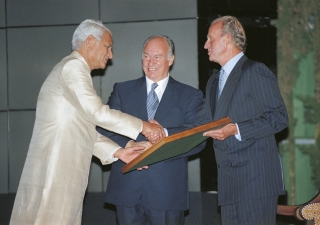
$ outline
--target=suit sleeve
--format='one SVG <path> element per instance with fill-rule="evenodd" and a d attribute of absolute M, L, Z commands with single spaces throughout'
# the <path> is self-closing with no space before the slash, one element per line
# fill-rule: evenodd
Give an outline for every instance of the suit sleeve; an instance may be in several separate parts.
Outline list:
<path fill-rule="evenodd" d="M 194 123 L 189 127 L 198 126 L 211 122 L 212 122 L 209 106 L 209 104 L 205 102 L 209 101 L 206 99 L 204 99 L 203 102 L 202 106 L 200 111 L 199 111 Z"/>
<path fill-rule="evenodd" d="M 174 128 L 169 128 L 168 131 L 169 135 L 172 134 L 189 129 L 198 125 L 196 119 L 203 108 L 203 95 L 201 91 L 200 90 L 196 90 L 195 94 L 194 94 L 192 99 L 190 99 L 190 102 L 187 107 L 184 115 L 185 119 L 185 123 L 182 127 Z M 190 151 L 186 153 L 170 159 L 168 159 L 173 161 L 173 160 L 181 158 L 190 156 L 198 153 L 205 147 L 206 141 L 204 141 Z"/>
<path fill-rule="evenodd" d="M 129 140 L 133 140 L 129 138 L 122 135 L 120 135 L 111 131 L 109 131 L 100 127 L 98 127 L 96 128 L 99 133 L 109 138 L 114 141 L 119 145 L 124 148 Z M 119 97 L 119 93 L 118 84 L 116 83 L 110 96 L 107 104 L 111 109 L 120 110 L 121 110 L 121 101 Z"/>
<path fill-rule="evenodd" d="M 142 121 L 139 119 L 119 111 L 110 109 L 108 105 L 103 104 L 100 97 L 96 93 L 92 84 L 92 80 L 88 70 L 85 64 L 79 60 L 75 59 L 67 62 L 63 68 L 61 73 L 60 82 L 62 91 L 67 100 L 73 105 L 84 118 L 94 124 L 105 128 L 112 131 L 129 137 L 135 139 L 141 131 L 142 125 Z"/>
<path fill-rule="evenodd" d="M 288 117 L 285 105 L 280 92 L 277 81 L 276 77 L 264 64 L 260 63 L 256 66 L 252 66 L 248 68 L 246 73 L 250 74 L 245 82 L 249 82 L 251 87 L 251 96 L 255 98 L 255 106 L 256 116 L 251 119 L 245 121 L 241 121 L 237 122 L 242 140 L 253 139 L 253 138 L 257 139 L 272 135 L 284 129 L 288 124 Z M 250 113 L 251 108 L 247 108 L 247 113 Z"/>
<path fill-rule="evenodd" d="M 212 75 L 211 77 L 207 83 L 206 88 L 206 98 L 204 99 L 203 100 L 201 107 L 201 108 L 198 113 L 194 123 L 189 127 L 191 128 L 194 126 L 199 126 L 207 123 L 212 122 L 212 118 L 210 106 L 211 106 L 210 99 L 210 92 L 212 84 L 214 78 Z"/>
<path fill-rule="evenodd" d="M 167 128 L 168 132 L 169 135 L 189 129 L 195 127 L 199 125 L 197 120 L 196 120 L 200 113 L 200 112 L 203 108 L 203 95 L 201 91 L 200 90 L 196 90 L 195 94 L 194 94 L 190 100 L 190 101 L 186 108 L 184 115 L 180 115 L 184 117 L 185 121 L 184 125 L 180 127 Z"/>
<path fill-rule="evenodd" d="M 101 163 L 104 165 L 109 164 L 117 160 L 117 159 L 113 157 L 114 153 L 121 147 L 118 144 L 112 141 L 108 138 L 98 133 L 98 137 L 95 143 L 93 151 L 93 155 L 100 159 Z"/>

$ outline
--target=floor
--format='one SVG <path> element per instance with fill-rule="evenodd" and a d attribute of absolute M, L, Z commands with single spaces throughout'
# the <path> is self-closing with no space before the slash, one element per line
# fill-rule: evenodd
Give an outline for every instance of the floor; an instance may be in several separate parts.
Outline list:
<path fill-rule="evenodd" d="M 212 193 L 196 192 L 190 192 L 190 209 L 186 213 L 185 221 L 185 225 L 221 225 L 220 217 L 217 205 L 217 194 Z M 82 223 L 84 225 L 117 225 L 114 206 L 104 203 L 104 193 L 87 193 L 84 200 L 83 216 Z M 0 194 L 0 225 L 8 225 L 9 223 L 11 212 L 13 205 L 15 194 Z M 304 224 L 298 221 L 293 218 L 285 217 L 277 217 L 277 225 L 302 225 Z"/>

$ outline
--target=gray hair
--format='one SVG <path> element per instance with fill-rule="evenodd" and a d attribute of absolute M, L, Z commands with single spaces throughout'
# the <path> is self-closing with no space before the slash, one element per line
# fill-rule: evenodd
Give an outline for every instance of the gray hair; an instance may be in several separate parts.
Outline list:
<path fill-rule="evenodd" d="M 160 37 L 161 38 L 165 39 L 165 40 L 167 43 L 169 49 L 167 58 L 168 60 L 172 57 L 171 56 L 175 54 L 175 47 L 174 43 L 168 36 L 162 35 L 154 35 L 150 37 L 146 40 L 145 41 L 143 45 L 143 50 L 144 50 L 147 43 L 152 39 Z M 144 52 L 142 52 L 142 57 L 143 59 Z"/>
<path fill-rule="evenodd" d="M 111 36 L 112 35 L 110 31 L 107 27 L 103 25 L 101 21 L 97 21 L 92 19 L 88 19 L 84 21 L 76 28 L 76 29 L 73 35 L 72 42 L 72 50 L 77 50 L 81 48 L 82 43 L 86 40 L 88 36 L 92 35 L 93 37 L 99 41 L 101 41 L 102 38 L 105 32 L 109 32 Z"/>
<path fill-rule="evenodd" d="M 245 32 L 243 27 L 237 18 L 232 16 L 224 16 L 214 20 L 211 24 L 218 23 L 216 22 L 222 21 L 221 35 L 229 34 L 231 36 L 233 44 L 244 52 L 246 49 L 247 44 Z"/>

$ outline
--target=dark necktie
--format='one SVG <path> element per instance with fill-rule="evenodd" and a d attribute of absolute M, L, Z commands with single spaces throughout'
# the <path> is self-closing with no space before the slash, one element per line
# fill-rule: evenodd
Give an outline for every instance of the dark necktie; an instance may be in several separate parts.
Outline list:
<path fill-rule="evenodd" d="M 157 108 L 159 104 L 159 102 L 156 92 L 155 94 L 155 89 L 158 85 L 157 83 L 153 83 L 151 87 L 151 89 L 147 97 L 147 107 L 148 119 L 149 121 L 154 118 L 154 116 L 156 112 Z"/>

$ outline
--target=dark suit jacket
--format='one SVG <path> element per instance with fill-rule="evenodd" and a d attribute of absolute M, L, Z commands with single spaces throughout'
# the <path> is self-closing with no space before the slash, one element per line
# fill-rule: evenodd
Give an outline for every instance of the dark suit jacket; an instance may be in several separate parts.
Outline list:
<path fill-rule="evenodd" d="M 142 190 L 145 190 L 152 208 L 159 210 L 184 210 L 188 209 L 188 187 L 187 156 L 200 152 L 204 146 L 204 143 L 187 153 L 155 164 L 150 165 L 148 169 L 140 171 L 133 171 L 122 175 L 121 169 L 125 164 L 119 160 L 112 164 L 111 174 L 109 178 L 105 201 L 116 205 L 132 207 L 137 203 L 142 194 Z M 187 129 L 194 121 L 197 115 L 202 108 L 203 96 L 201 91 L 177 81 L 170 77 L 166 88 L 155 115 L 155 120 L 168 130 L 169 135 Z M 130 81 L 115 84 L 113 91 L 109 99 L 108 104 L 110 108 L 119 110 L 137 117 L 147 122 L 146 97 L 147 99 L 146 79 L 143 77 L 138 79 Z M 117 142 L 120 146 L 124 147 L 129 140 L 127 137 L 112 133 L 98 127 L 99 132 Z M 142 141 L 146 140 L 144 136 L 140 134 L 136 141 Z"/>
<path fill-rule="evenodd" d="M 244 55 L 234 67 L 227 80 L 220 98 L 217 102 L 216 97 L 219 75 L 219 73 L 215 74 L 209 79 L 206 89 L 206 100 L 205 111 L 211 120 L 216 120 L 228 116 L 230 117 L 233 123 L 237 123 L 239 128 L 242 141 L 237 140 L 234 135 L 229 137 L 223 141 L 214 140 L 213 144 L 218 168 L 218 195 L 219 205 L 228 204 L 245 200 L 251 198 L 261 198 L 280 195 L 284 193 L 283 174 L 282 166 L 280 157 L 274 134 L 284 129 L 288 123 L 288 118 L 285 106 L 279 90 L 276 77 L 264 64 L 250 60 Z"/>

